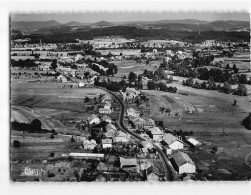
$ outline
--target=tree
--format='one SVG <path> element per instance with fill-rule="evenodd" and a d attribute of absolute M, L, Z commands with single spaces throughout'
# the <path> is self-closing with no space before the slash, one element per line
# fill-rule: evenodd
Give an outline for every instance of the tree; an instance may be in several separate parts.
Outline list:
<path fill-rule="evenodd" d="M 227 94 L 231 93 L 232 89 L 230 84 L 228 82 L 224 82 L 224 84 L 222 88 L 223 92 Z"/>
<path fill-rule="evenodd" d="M 243 84 L 247 84 L 248 80 L 247 82 L 247 75 L 245 74 L 241 74 L 239 77 L 239 83 Z"/>
<path fill-rule="evenodd" d="M 243 119 L 242 124 L 245 128 L 251 130 L 251 113 L 249 113 L 249 115 L 245 118 Z"/>
<path fill-rule="evenodd" d="M 234 63 L 233 67 L 234 73 L 238 73 L 238 69 L 239 70 Z"/>
<path fill-rule="evenodd" d="M 51 68 L 55 70 L 57 67 L 57 60 L 55 58 L 51 64 Z"/>
<path fill-rule="evenodd" d="M 236 95 L 243 96 L 247 96 L 248 94 L 246 86 L 243 84 L 239 84 L 237 90 L 233 93 Z"/>
<path fill-rule="evenodd" d="M 18 140 L 14 140 L 13 142 L 13 146 L 16 148 L 19 148 L 20 146 L 20 142 Z"/>
<path fill-rule="evenodd" d="M 54 135 L 52 134 L 50 137 L 50 139 L 54 139 Z"/>
<path fill-rule="evenodd" d="M 148 81 L 147 86 L 149 90 L 155 90 L 156 88 L 156 83 L 153 81 Z"/>
<path fill-rule="evenodd" d="M 38 119 L 34 119 L 31 123 L 30 125 L 33 132 L 34 131 L 40 131 L 41 129 L 41 125 L 42 127 L 41 121 Z"/>
<path fill-rule="evenodd" d="M 128 78 L 129 82 L 135 82 L 137 78 L 137 76 L 134 72 L 130 72 Z"/>
<path fill-rule="evenodd" d="M 236 106 L 237 104 L 237 100 L 234 100 L 234 104 L 232 105 Z"/>
<path fill-rule="evenodd" d="M 84 100 L 85 104 L 86 103 L 90 102 L 90 98 L 86 96 Z"/>

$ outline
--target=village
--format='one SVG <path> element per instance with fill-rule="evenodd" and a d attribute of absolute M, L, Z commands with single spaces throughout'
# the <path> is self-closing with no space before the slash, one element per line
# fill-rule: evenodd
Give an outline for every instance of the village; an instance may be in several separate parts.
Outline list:
<path fill-rule="evenodd" d="M 215 104 L 209 108 L 196 106 L 197 102 L 190 103 L 185 99 L 189 97 L 189 91 L 198 90 L 193 93 L 198 93 L 212 90 L 215 94 L 223 93 L 225 97 L 229 96 L 233 104 L 244 105 L 246 100 L 245 96 L 250 96 L 250 42 L 221 42 L 214 40 L 206 40 L 200 44 L 196 44 L 172 40 L 153 40 L 141 42 L 121 37 L 101 37 L 91 40 L 79 40 L 75 43 L 58 44 L 46 43 L 29 44 L 29 39 L 11 40 L 11 126 L 11 162 L 13 175 L 12 179 L 16 181 L 148 181 L 152 182 L 161 181 L 201 181 L 223 179 L 228 181 L 236 175 L 225 168 L 214 168 L 217 173 L 210 171 L 209 165 L 204 162 L 197 163 L 192 159 L 206 147 L 207 155 L 219 154 L 219 147 L 212 145 L 205 145 L 192 128 L 182 126 L 182 118 L 197 118 L 200 113 L 202 117 L 205 109 L 215 112 Z M 243 117 L 249 115 L 247 111 L 241 113 Z M 217 75 L 212 75 L 217 71 Z"/>

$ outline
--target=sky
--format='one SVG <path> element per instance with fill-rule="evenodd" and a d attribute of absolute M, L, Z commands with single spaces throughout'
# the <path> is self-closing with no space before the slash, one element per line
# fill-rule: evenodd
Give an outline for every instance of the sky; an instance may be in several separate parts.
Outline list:
<path fill-rule="evenodd" d="M 11 14 L 11 21 L 40 21 L 55 20 L 61 23 L 66 23 L 71 21 L 75 21 L 85 23 L 90 23 L 102 21 L 115 22 L 138 21 L 148 21 L 163 20 L 167 19 L 171 20 L 178 19 L 194 19 L 210 21 L 217 20 L 230 20 L 249 21 L 250 17 L 249 13 L 225 13 L 203 12 L 86 12 L 82 13 L 57 13 L 35 14 Z"/>

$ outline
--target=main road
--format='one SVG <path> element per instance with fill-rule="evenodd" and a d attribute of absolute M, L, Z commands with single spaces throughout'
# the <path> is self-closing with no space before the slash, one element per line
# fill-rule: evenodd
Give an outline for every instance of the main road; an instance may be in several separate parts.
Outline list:
<path fill-rule="evenodd" d="M 94 86 L 97 88 L 99 88 L 106 91 L 112 95 L 119 102 L 121 106 L 119 118 L 119 125 L 121 129 L 122 129 L 133 136 L 142 141 L 146 141 L 144 138 L 133 132 L 127 129 L 127 128 L 124 124 L 125 106 L 121 99 L 115 94 L 111 91 L 106 89 L 106 88 Z M 173 169 L 172 169 L 168 159 L 164 152 L 163 153 L 162 149 L 152 142 L 150 142 L 154 147 L 158 153 L 159 155 L 165 170 L 165 174 L 166 180 L 171 181 L 173 181 L 175 176 L 174 175 Z"/>

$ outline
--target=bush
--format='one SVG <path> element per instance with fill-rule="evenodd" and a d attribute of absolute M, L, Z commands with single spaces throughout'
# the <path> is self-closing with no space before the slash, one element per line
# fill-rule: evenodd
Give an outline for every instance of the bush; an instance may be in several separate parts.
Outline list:
<path fill-rule="evenodd" d="M 18 140 L 14 140 L 13 142 L 13 146 L 16 148 L 19 148 L 20 146 L 20 142 Z"/>

